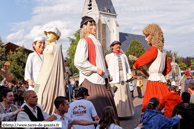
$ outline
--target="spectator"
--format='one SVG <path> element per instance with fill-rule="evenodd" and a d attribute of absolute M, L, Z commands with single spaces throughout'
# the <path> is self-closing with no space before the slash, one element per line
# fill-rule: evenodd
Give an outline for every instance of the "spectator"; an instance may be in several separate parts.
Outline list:
<path fill-rule="evenodd" d="M 18 105 L 22 105 L 24 101 L 24 92 L 25 90 L 23 85 L 21 84 L 23 83 L 19 83 L 18 87 L 19 85 L 18 90 L 18 99 L 19 97 Z"/>
<path fill-rule="evenodd" d="M 178 93 L 177 94 L 176 89 L 177 87 L 175 86 L 171 86 L 170 88 L 170 92 L 166 94 L 162 100 L 161 105 L 162 103 L 163 108 L 164 106 L 167 111 L 165 113 L 164 111 L 164 116 L 169 117 L 167 118 L 172 118 L 172 112 L 175 106 L 181 102 L 182 102 L 182 100 Z"/>
<path fill-rule="evenodd" d="M 167 86 L 170 92 L 171 83 L 171 80 L 169 78 L 167 81 Z"/>
<path fill-rule="evenodd" d="M 56 120 L 56 117 L 54 115 L 50 117 L 47 113 L 43 111 L 41 107 L 38 105 L 37 104 L 37 99 L 38 101 L 37 95 L 33 90 L 30 90 L 26 91 L 25 95 L 25 99 L 26 103 L 24 103 L 24 107 L 23 105 L 24 111 L 19 112 L 17 116 L 17 121 L 49 121 Z"/>
<path fill-rule="evenodd" d="M 12 89 L 5 88 L 1 90 L 0 105 L 0 122 L 5 121 L 15 121 L 15 115 L 19 113 L 19 112 L 23 110 L 23 108 L 17 109 L 19 108 L 15 105 L 13 105 L 14 100 L 14 96 L 12 91 L 10 90 Z M 1 124 L 0 127 L 1 129 Z"/>
<path fill-rule="evenodd" d="M 174 107 L 173 111 L 172 116 L 176 116 L 174 115 L 179 114 L 181 115 L 183 119 L 180 120 L 179 124 L 178 124 L 174 126 L 173 125 L 173 129 L 193 129 L 194 127 L 194 104 L 193 104 L 189 102 L 190 100 L 190 94 L 187 92 L 183 92 L 182 94 L 182 98 L 183 102 L 180 103 Z"/>
<path fill-rule="evenodd" d="M 136 85 L 138 94 L 138 98 L 142 98 L 142 94 L 141 90 L 143 90 L 143 83 L 141 79 L 140 81 L 140 77 L 137 77 Z"/>
<path fill-rule="evenodd" d="M 80 120 L 71 118 L 65 115 L 64 114 L 68 112 L 69 104 L 67 98 L 62 96 L 58 96 L 55 100 L 54 103 L 56 108 L 56 112 L 53 114 L 57 117 L 57 121 L 56 119 L 55 122 L 60 121 L 62 122 L 62 128 L 60 129 L 64 128 L 62 129 L 66 129 L 68 128 L 68 124 L 75 125 L 90 125 L 99 123 L 97 121 L 93 121 L 83 120 L 84 119 Z"/>
<path fill-rule="evenodd" d="M 77 98 L 77 94 L 79 89 L 79 81 L 77 79 L 75 82 L 75 88 L 74 86 L 75 94 L 75 100 Z"/>
<path fill-rule="evenodd" d="M 113 107 L 109 106 L 108 106 L 104 108 L 102 112 L 102 114 L 100 118 L 99 124 L 96 129 L 122 129 L 122 127 L 118 126 L 115 118 L 115 113 Z"/>
<path fill-rule="evenodd" d="M 158 110 L 160 106 L 160 103 L 158 98 L 153 97 L 153 98 L 150 99 L 148 104 L 147 106 L 147 110 L 144 112 L 142 117 L 143 129 L 163 129 L 161 128 L 169 129 L 180 121 L 181 115 L 175 116 L 171 118 L 170 119 L 162 115 L 164 114 L 161 114 L 165 112 L 165 111 L 163 108 L 161 112 L 159 111 Z"/>
<path fill-rule="evenodd" d="M 185 84 L 184 91 L 188 92 L 188 85 L 189 83 L 193 83 L 194 84 L 193 76 L 191 72 L 191 68 L 189 67 L 188 66 L 186 73 L 187 78 L 185 80 Z"/>
<path fill-rule="evenodd" d="M 134 83 L 135 82 L 131 81 L 129 82 L 128 83 L 129 87 L 132 97 L 133 99 L 134 97 L 134 93 L 133 95 L 134 89 Z"/>
<path fill-rule="evenodd" d="M 193 83 L 189 83 L 191 84 L 188 84 L 188 90 L 191 95 L 190 99 L 190 103 L 193 103 L 194 105 L 194 84 Z"/>
<path fill-rule="evenodd" d="M 70 107 L 68 111 L 67 116 L 69 116 L 71 118 L 76 119 L 80 119 L 78 120 L 82 119 L 90 121 L 92 121 L 92 118 L 93 116 L 96 121 L 100 119 L 99 118 L 95 109 L 94 105 L 90 101 L 86 100 L 89 95 L 88 93 L 88 89 L 83 87 L 81 87 L 78 92 L 77 96 L 77 100 L 76 100 L 70 104 Z M 94 125 L 83 126 L 77 125 L 73 125 L 73 129 L 83 129 L 87 128 L 91 129 L 95 129 Z"/>

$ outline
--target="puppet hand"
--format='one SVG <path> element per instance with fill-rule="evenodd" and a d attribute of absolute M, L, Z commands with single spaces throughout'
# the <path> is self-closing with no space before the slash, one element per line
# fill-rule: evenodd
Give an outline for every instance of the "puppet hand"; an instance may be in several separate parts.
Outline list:
<path fill-rule="evenodd" d="M 97 73 L 101 76 L 102 76 L 106 73 L 104 71 L 98 68 L 97 71 Z"/>
<path fill-rule="evenodd" d="M 34 87 L 34 81 L 33 81 L 30 79 L 28 79 L 28 85 Z"/>
<path fill-rule="evenodd" d="M 108 75 L 109 82 L 111 82 L 113 80 L 111 75 Z"/>
<path fill-rule="evenodd" d="M 129 59 L 134 63 L 138 58 L 132 55 L 129 55 Z"/>

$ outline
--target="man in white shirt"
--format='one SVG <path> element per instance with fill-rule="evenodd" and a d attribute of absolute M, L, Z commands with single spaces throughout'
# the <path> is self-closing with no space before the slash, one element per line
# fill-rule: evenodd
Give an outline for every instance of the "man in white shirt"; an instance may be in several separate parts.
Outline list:
<path fill-rule="evenodd" d="M 24 79 L 29 82 L 28 83 L 29 87 L 28 90 L 34 90 L 34 83 L 36 80 L 39 74 L 40 69 L 42 64 L 43 54 L 42 54 L 45 47 L 45 38 L 43 37 L 36 37 L 34 40 L 33 45 L 33 49 L 35 50 L 34 52 L 29 54 L 26 64 L 25 69 L 25 74 Z"/>
<path fill-rule="evenodd" d="M 128 81 L 133 78 L 133 76 L 130 69 L 127 57 L 125 54 L 120 53 L 121 44 L 119 41 L 115 41 L 109 46 L 112 48 L 113 52 L 107 55 L 106 54 L 106 58 L 108 66 L 109 73 L 113 80 L 110 82 L 111 86 L 112 87 L 116 87 L 118 88 L 116 92 L 115 93 L 115 98 L 114 96 L 115 104 L 117 109 L 118 117 L 129 117 L 134 115 L 134 109 L 133 100 L 130 91 L 127 81 Z"/>
<path fill-rule="evenodd" d="M 45 112 L 42 109 L 38 104 L 37 106 L 37 99 L 38 101 L 37 94 L 32 90 L 28 90 L 27 92 L 26 90 L 25 97 L 26 103 L 23 105 L 24 111 L 19 112 L 17 116 L 17 120 L 15 121 L 51 121 L 56 120 L 56 117 L 54 115 L 50 116 Z"/>
<path fill-rule="evenodd" d="M 93 106 L 92 102 L 91 102 L 87 100 L 86 100 L 88 95 L 89 97 L 88 90 L 89 89 L 82 87 L 81 87 L 78 92 L 77 96 L 77 100 L 73 101 L 75 102 L 70 103 L 70 107 L 68 111 L 67 116 L 69 116 L 71 118 L 76 119 L 80 119 L 78 120 L 82 119 L 90 121 L 92 121 L 92 116 L 96 121 L 100 119 L 99 118 L 96 111 L 94 106 Z M 73 129 L 95 129 L 94 125 L 83 126 L 77 125 L 73 125 Z"/>
<path fill-rule="evenodd" d="M 12 89 L 6 88 L 5 88 L 1 90 L 1 94 L 0 94 L 1 96 L 0 101 L 1 99 L 0 106 L 0 122 L 5 121 L 15 121 L 16 113 L 17 115 L 20 111 L 24 110 L 23 108 L 17 109 L 19 108 L 15 105 L 13 105 L 14 100 L 14 96 L 12 91 L 10 90 Z M 1 129 L 1 124 L 0 127 Z"/>
<path fill-rule="evenodd" d="M 56 112 L 54 114 L 57 118 L 58 119 L 53 122 L 61 121 L 62 123 L 62 128 L 60 129 L 68 129 L 68 124 L 75 125 L 88 125 L 97 124 L 100 122 L 98 121 L 99 122 L 95 121 L 90 121 L 81 119 L 81 120 L 71 118 L 65 115 L 64 114 L 68 112 L 69 106 L 69 104 L 67 98 L 62 96 L 58 96 L 55 100 L 54 103 L 56 108 Z M 59 129 L 58 127 L 57 129 Z"/>
<path fill-rule="evenodd" d="M 103 110 L 106 106 L 112 106 L 115 110 L 115 117 L 118 122 L 118 118 L 116 109 L 113 97 L 111 90 L 109 90 L 108 80 L 111 81 L 111 79 L 109 75 L 105 58 L 101 43 L 98 40 L 95 36 L 96 32 L 96 23 L 92 17 L 84 16 L 82 19 L 80 26 L 81 30 L 80 32 L 81 38 L 77 46 L 74 60 L 74 64 L 79 71 L 79 86 L 87 88 L 90 95 L 88 98 L 93 104 L 95 106 L 98 116 L 100 116 Z"/>

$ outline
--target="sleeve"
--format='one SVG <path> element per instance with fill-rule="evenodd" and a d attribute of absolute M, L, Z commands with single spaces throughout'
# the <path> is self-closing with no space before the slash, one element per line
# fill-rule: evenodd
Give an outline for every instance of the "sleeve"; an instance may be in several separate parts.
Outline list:
<path fill-rule="evenodd" d="M 157 49 L 154 47 L 150 47 L 144 54 L 137 59 L 133 66 L 134 71 L 135 70 L 138 69 L 142 66 L 147 64 L 152 61 L 156 58 L 158 53 L 158 49 Z"/>
<path fill-rule="evenodd" d="M 171 65 L 168 55 L 166 53 L 166 59 L 165 70 L 164 68 L 163 74 L 164 76 L 168 74 L 170 72 L 172 68 L 171 69 Z"/>
<path fill-rule="evenodd" d="M 33 57 L 32 54 L 30 54 L 27 59 L 26 65 L 25 68 L 25 73 L 24 78 L 27 82 L 28 79 L 32 79 L 32 69 L 33 65 L 32 67 L 32 61 Z"/>
<path fill-rule="evenodd" d="M 13 116 L 13 112 L 9 112 L 11 113 L 1 113 L 0 116 L 0 121 L 7 121 Z"/>
<path fill-rule="evenodd" d="M 88 60 L 88 43 L 87 45 L 86 40 L 82 39 L 81 38 L 77 46 L 74 60 L 74 65 L 78 68 L 81 73 L 87 76 L 91 75 L 93 71 L 94 72 L 97 72 L 97 67 L 91 64 Z"/>
<path fill-rule="evenodd" d="M 165 101 L 166 103 L 165 98 L 164 96 L 161 102 L 162 107 L 166 106 L 165 105 Z"/>
<path fill-rule="evenodd" d="M 31 121 L 28 115 L 23 111 L 19 112 L 17 116 L 17 120 L 15 121 Z"/>
<path fill-rule="evenodd" d="M 129 64 L 127 56 L 124 54 L 123 54 L 125 59 L 126 65 L 126 71 L 130 74 L 131 74 L 131 70 Z"/>
<path fill-rule="evenodd" d="M 177 116 L 175 116 L 171 118 L 170 119 L 164 116 L 163 117 L 162 121 L 164 122 L 162 122 L 163 126 L 161 127 L 165 128 L 169 128 L 177 124 L 180 120 L 181 119 Z"/>
<path fill-rule="evenodd" d="M 97 113 L 93 104 L 91 102 L 91 109 L 92 117 L 94 117 L 98 114 Z"/>

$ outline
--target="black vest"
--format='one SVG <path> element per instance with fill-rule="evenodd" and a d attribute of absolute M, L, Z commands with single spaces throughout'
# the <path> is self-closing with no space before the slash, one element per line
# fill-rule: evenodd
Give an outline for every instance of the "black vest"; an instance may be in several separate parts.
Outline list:
<path fill-rule="evenodd" d="M 25 105 L 23 108 L 24 108 L 24 112 L 28 115 L 31 121 L 43 121 L 44 119 L 41 109 L 37 106 L 36 105 L 37 109 L 37 118 L 36 118 L 29 108 Z"/>

